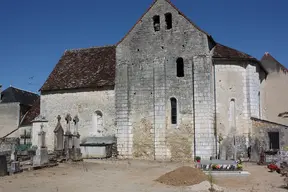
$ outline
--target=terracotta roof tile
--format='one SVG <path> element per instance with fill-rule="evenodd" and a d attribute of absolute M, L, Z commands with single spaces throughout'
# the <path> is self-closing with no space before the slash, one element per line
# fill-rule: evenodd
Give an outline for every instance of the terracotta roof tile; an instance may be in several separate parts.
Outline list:
<path fill-rule="evenodd" d="M 43 91 L 47 91 L 68 89 L 89 88 L 94 88 L 106 86 L 114 86 L 115 82 L 116 53 L 116 49 L 115 46 L 107 46 L 105 47 L 97 47 L 84 49 L 74 50 L 70 50 L 65 52 L 44 84 L 40 90 Z"/>
<path fill-rule="evenodd" d="M 233 59 L 237 58 L 242 59 L 255 59 L 255 58 L 245 53 L 239 51 L 235 49 L 225 46 L 221 44 L 217 43 L 214 48 L 213 57 L 216 58 L 222 58 Z"/>

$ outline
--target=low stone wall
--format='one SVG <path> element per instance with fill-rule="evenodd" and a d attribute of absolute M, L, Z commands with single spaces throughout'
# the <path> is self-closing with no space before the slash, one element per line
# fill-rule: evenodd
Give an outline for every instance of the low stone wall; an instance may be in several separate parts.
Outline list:
<path fill-rule="evenodd" d="M 0 155 L 4 155 L 6 156 L 7 162 L 9 162 L 11 157 L 11 154 L 13 147 L 19 146 L 20 142 L 20 139 L 18 138 L 7 138 L 0 140 Z"/>
<path fill-rule="evenodd" d="M 259 119 L 255 118 L 251 118 L 252 122 L 252 132 L 250 140 L 251 148 L 251 160 L 254 161 L 259 161 L 260 157 L 260 154 L 261 150 L 268 150 L 270 149 L 269 142 L 269 137 L 268 133 L 271 132 L 279 132 L 279 145 L 280 149 L 285 148 L 283 147 L 288 146 L 288 126 L 282 125 L 277 123 Z"/>
<path fill-rule="evenodd" d="M 2 152 L 11 151 L 13 147 L 15 147 L 19 145 L 20 143 L 20 139 L 18 138 L 3 138 L 5 139 L 0 139 L 0 152 Z"/>

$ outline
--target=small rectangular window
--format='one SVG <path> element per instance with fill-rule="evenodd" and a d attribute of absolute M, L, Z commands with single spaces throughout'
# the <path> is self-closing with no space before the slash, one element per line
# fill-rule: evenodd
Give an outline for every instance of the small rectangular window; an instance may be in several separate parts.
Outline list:
<path fill-rule="evenodd" d="M 184 77 L 184 62 L 183 58 L 179 57 L 181 58 L 179 58 L 176 60 L 177 68 L 177 77 Z"/>
<path fill-rule="evenodd" d="M 165 15 L 166 29 L 168 30 L 172 28 L 172 14 L 170 13 L 166 13 Z"/>
<path fill-rule="evenodd" d="M 172 98 L 170 99 L 171 105 L 171 123 L 173 124 L 177 124 L 177 102 L 176 98 Z"/>
<path fill-rule="evenodd" d="M 160 16 L 159 15 L 155 15 L 153 18 L 154 31 L 157 32 L 155 31 L 160 31 Z"/>

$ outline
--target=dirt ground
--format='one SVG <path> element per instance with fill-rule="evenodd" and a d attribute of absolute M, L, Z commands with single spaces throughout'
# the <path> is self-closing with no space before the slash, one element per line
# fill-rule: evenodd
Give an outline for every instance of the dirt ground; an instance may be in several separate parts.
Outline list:
<path fill-rule="evenodd" d="M 14 175 L 0 178 L 0 192 L 40 192 L 89 192 L 93 192 L 97 191 L 106 192 L 133 192 L 137 191 L 150 192 L 171 192 L 190 191 L 185 187 L 173 187 L 158 183 L 154 181 L 160 176 L 179 167 L 190 164 L 184 163 L 165 163 L 141 161 L 131 161 L 92 160 L 74 164 L 61 164 L 56 167 L 33 171 L 29 171 Z M 244 168 L 250 172 L 252 176 L 244 177 L 218 177 L 214 179 L 218 186 L 225 187 L 225 191 L 233 192 L 236 191 L 257 191 L 262 192 L 271 191 L 275 192 L 288 191 L 282 187 L 283 180 L 278 173 L 271 173 L 263 166 L 259 166 L 251 164 L 245 164 Z"/>

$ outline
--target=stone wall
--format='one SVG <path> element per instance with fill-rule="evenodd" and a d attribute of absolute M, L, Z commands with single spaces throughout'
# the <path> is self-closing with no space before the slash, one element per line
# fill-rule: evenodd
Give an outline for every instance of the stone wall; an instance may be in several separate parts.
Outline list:
<path fill-rule="evenodd" d="M 258 94 L 260 90 L 260 85 L 261 79 L 259 75 L 260 73 L 260 68 L 258 65 L 241 61 L 215 61 L 216 101 L 216 108 L 217 130 L 218 135 L 221 134 L 223 141 L 219 147 L 221 152 L 220 157 L 223 158 L 231 158 L 234 154 L 234 137 L 236 141 L 237 151 L 238 155 L 246 156 L 249 143 L 249 135 L 252 127 L 250 118 L 251 116 L 258 117 L 260 116 L 260 98 Z"/>
<path fill-rule="evenodd" d="M 193 83 L 193 68 L 194 56 L 201 55 L 209 55 L 209 51 L 207 35 L 200 31 L 194 26 L 176 10 L 166 0 L 158 0 L 154 5 L 144 16 L 127 36 L 118 44 L 116 52 L 117 61 L 116 74 L 116 102 L 118 137 L 118 148 L 120 157 L 125 158 L 158 159 L 189 159 L 193 157 L 194 151 L 194 123 L 193 118 L 194 114 L 193 101 L 194 90 Z M 213 67 L 208 67 L 203 69 L 204 76 L 198 75 L 194 82 L 197 84 L 198 95 L 205 94 L 207 84 L 201 83 L 208 78 Z M 171 98 L 176 98 L 177 102 L 177 124 L 171 124 Z M 176 72 L 177 71 L 176 62 L 179 57 L 183 58 L 184 64 L 184 77 L 177 77 Z M 206 125 L 201 123 L 205 121 L 204 117 L 199 117 L 199 129 L 213 130 L 212 120 Z M 165 24 L 165 13 L 172 13 L 172 29 L 166 29 Z M 156 14 L 160 16 L 160 31 L 154 31 L 153 18 Z M 205 99 L 210 100 L 210 96 L 206 96 L 203 100 L 204 111 L 209 113 L 210 117 L 211 112 Z M 208 150 L 204 155 L 211 155 L 211 146 L 201 147 L 201 151 Z M 204 62 L 200 59 L 195 59 L 195 66 L 201 67 L 201 64 L 207 63 L 211 66 L 209 62 Z M 210 84 L 207 90 L 210 93 Z M 211 83 L 208 79 L 205 83 Z M 209 146 L 214 141 L 209 142 Z"/>
<path fill-rule="evenodd" d="M 287 146 L 288 146 L 288 127 L 285 125 L 280 124 L 268 121 L 255 118 L 252 118 L 252 129 L 253 133 L 251 135 L 251 156 L 252 160 L 257 161 L 259 161 L 259 155 L 262 148 L 264 151 L 270 149 L 268 132 L 279 132 L 279 143 L 280 149 L 282 149 Z"/>
<path fill-rule="evenodd" d="M 0 138 L 4 136 L 9 133 L 18 128 L 19 124 L 20 112 L 20 104 L 18 103 L 0 103 Z"/>
<path fill-rule="evenodd" d="M 214 97 L 215 99 L 214 80 L 214 71 L 211 57 L 207 56 L 194 56 L 194 94 L 195 118 L 195 143 L 196 155 L 201 157 L 203 159 L 210 159 L 210 157 L 216 157 L 216 153 L 215 126 L 215 102 Z"/>
<path fill-rule="evenodd" d="M 270 69 L 267 78 L 263 82 L 261 85 L 261 98 L 262 102 L 261 103 L 263 111 L 262 114 L 262 118 L 265 119 L 275 122 L 277 122 L 281 124 L 288 125 L 288 121 L 287 114 L 282 117 L 277 116 L 281 113 L 286 112 L 287 112 L 288 106 L 287 97 L 288 99 L 288 91 L 285 87 L 287 86 L 288 82 L 288 72 L 280 69 Z M 276 68 L 276 66 L 273 67 Z"/>
<path fill-rule="evenodd" d="M 79 132 L 82 138 L 95 135 L 95 133 L 98 131 L 93 129 L 92 123 L 92 119 L 96 111 L 101 111 L 103 115 L 103 136 L 109 135 L 113 135 L 116 133 L 115 118 L 115 101 L 114 90 L 99 90 L 95 91 L 91 90 L 81 90 L 65 92 L 52 92 L 46 93 L 41 95 L 41 115 L 45 117 L 48 122 L 47 127 L 45 124 L 44 130 L 47 135 L 47 139 L 46 143 L 49 150 L 54 150 L 54 130 L 57 124 L 57 116 L 60 115 L 61 117 L 61 124 L 65 132 L 66 126 L 65 116 L 69 113 L 73 119 L 74 115 L 78 115 L 79 121 Z M 73 121 L 69 123 L 71 123 L 71 129 L 73 132 Z M 33 142 L 37 144 L 37 141 Z"/>
<path fill-rule="evenodd" d="M 6 138 L 4 139 L 0 139 L 0 152 L 11 152 L 13 147 L 18 146 L 20 143 L 20 139 L 18 138 Z"/>

